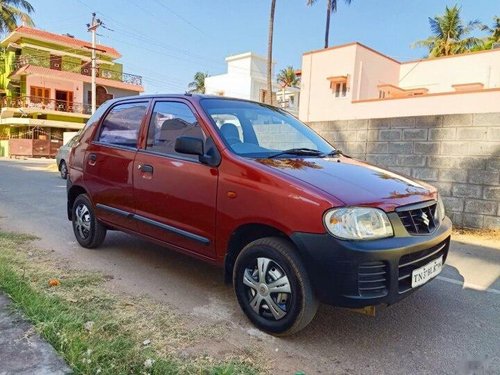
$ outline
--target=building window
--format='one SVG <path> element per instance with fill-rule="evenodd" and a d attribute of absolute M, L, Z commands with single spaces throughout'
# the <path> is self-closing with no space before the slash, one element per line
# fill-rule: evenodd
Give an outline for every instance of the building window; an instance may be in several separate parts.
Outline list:
<path fill-rule="evenodd" d="M 84 75 L 90 76 L 92 71 L 91 62 L 87 62 L 83 61 L 82 63 L 81 70 L 81 74 Z"/>
<path fill-rule="evenodd" d="M 54 70 L 58 70 L 60 71 L 62 67 L 62 56 L 52 55 L 50 55 L 50 69 Z"/>
<path fill-rule="evenodd" d="M 336 98 L 342 97 L 346 97 L 347 95 L 348 88 L 349 82 L 349 75 L 344 75 L 346 76 L 337 76 L 327 77 L 327 79 L 330 83 L 330 88 L 334 94 Z"/>
<path fill-rule="evenodd" d="M 39 103 L 43 102 L 44 104 L 48 104 L 50 97 L 50 89 L 48 88 L 32 86 L 30 88 L 30 99 L 31 103 Z"/>
<path fill-rule="evenodd" d="M 347 87 L 346 82 L 339 82 L 335 84 L 335 97 L 345 97 L 347 92 Z"/>

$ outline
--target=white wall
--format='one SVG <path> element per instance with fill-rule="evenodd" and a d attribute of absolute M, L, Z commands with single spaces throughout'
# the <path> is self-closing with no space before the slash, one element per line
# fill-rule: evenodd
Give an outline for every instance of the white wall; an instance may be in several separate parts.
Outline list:
<path fill-rule="evenodd" d="M 211 95 L 221 95 L 231 97 L 235 97 L 249 100 L 253 99 L 252 86 L 251 77 L 240 74 L 224 74 L 222 75 L 207 77 L 205 80 L 205 93 Z"/>
<path fill-rule="evenodd" d="M 378 98 L 379 94 L 378 84 L 389 84 L 398 85 L 399 77 L 399 70 L 400 64 L 393 60 L 364 48 L 357 46 L 356 51 L 355 64 L 355 68 L 352 91 L 353 89 L 352 99 L 355 100 Z"/>
<path fill-rule="evenodd" d="M 250 100 L 259 101 L 260 97 L 260 93 L 262 89 L 267 89 L 267 68 L 266 59 L 251 52 L 227 57 L 226 60 L 228 66 L 226 74 L 210 76 L 205 79 L 205 93 L 211 95 L 220 95 Z M 273 92 L 278 89 L 277 84 L 273 82 Z"/>
<path fill-rule="evenodd" d="M 454 91 L 453 84 L 472 83 L 478 82 L 483 83 L 485 88 L 493 88 L 500 87 L 500 50 L 493 50 L 486 53 L 475 53 L 458 57 L 430 59 L 401 64 L 399 82 L 399 86 L 403 88 L 411 88 L 424 87 L 428 88 L 430 93 Z"/>
<path fill-rule="evenodd" d="M 350 104 L 352 92 L 352 77 L 354 77 L 354 72 L 356 52 L 356 45 L 352 45 L 344 48 L 332 48 L 320 53 L 308 53 L 303 56 L 302 65 L 301 88 L 301 102 L 299 110 L 299 117 L 304 121 L 322 121 L 322 119 L 336 113 L 340 113 L 346 111 Z M 350 89 L 347 93 L 347 97 L 335 97 L 334 93 L 330 87 L 330 83 L 326 78 L 334 76 L 344 76 L 348 74 L 351 80 Z"/>
<path fill-rule="evenodd" d="M 500 82 L 500 50 L 473 53 L 459 56 L 424 60 L 402 64 L 362 45 L 356 43 L 303 54 L 302 67 L 301 99 L 298 118 L 307 122 L 349 119 L 390 117 L 460 113 L 484 113 L 498 110 L 499 102 Z M 388 99 L 379 100 L 379 84 L 392 84 L 406 89 L 427 87 L 430 95 L 414 98 Z M 349 75 L 350 89 L 346 97 L 335 97 L 329 85 L 328 77 Z M 486 91 L 473 93 L 457 93 L 451 85 L 482 82 Z"/>

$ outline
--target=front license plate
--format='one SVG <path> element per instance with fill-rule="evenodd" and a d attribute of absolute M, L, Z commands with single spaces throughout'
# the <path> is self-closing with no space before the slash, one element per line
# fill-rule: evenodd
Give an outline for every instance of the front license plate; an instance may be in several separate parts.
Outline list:
<path fill-rule="evenodd" d="M 426 283 L 428 281 L 440 273 L 442 268 L 442 257 L 440 257 L 417 269 L 413 270 L 412 275 L 412 289 Z"/>

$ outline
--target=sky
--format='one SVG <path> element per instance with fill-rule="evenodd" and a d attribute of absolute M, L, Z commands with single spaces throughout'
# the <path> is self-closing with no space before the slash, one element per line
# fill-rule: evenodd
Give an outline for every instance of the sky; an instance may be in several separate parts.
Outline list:
<path fill-rule="evenodd" d="M 124 56 L 118 61 L 124 64 L 124 72 L 142 75 L 146 93 L 183 93 L 197 71 L 202 71 L 212 75 L 226 73 L 225 57 L 249 51 L 266 56 L 267 47 L 270 0 L 48 0 L 29 0 L 36 10 L 33 16 L 37 28 L 57 33 L 69 33 L 80 39 L 91 40 L 86 24 L 90 23 L 92 11 L 105 23 L 99 30 L 98 42 L 115 48 Z M 407 61 L 426 56 L 426 49 L 410 47 L 415 41 L 427 38 L 430 34 L 428 18 L 442 14 L 446 6 L 458 5 L 462 7 L 462 19 L 469 21 L 477 19 L 491 26 L 495 15 L 500 15 L 500 0 L 353 0 L 349 7 L 343 0 L 338 0 L 338 11 L 331 17 L 330 46 L 358 41 L 398 60 Z M 312 7 L 306 7 L 306 0 L 276 0 L 273 59 L 276 63 L 277 71 L 289 65 L 300 69 L 303 52 L 323 48 L 326 10 L 326 0 L 320 0 Z"/>

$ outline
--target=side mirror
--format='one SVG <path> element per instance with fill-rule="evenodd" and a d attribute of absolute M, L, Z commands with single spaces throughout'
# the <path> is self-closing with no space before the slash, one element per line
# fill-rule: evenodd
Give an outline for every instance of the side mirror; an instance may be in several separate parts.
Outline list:
<path fill-rule="evenodd" d="M 176 139 L 175 146 L 175 151 L 179 153 L 189 154 L 194 155 L 198 155 L 200 162 L 204 164 L 208 165 L 212 167 L 217 167 L 221 162 L 221 156 L 214 144 L 213 140 L 209 138 L 205 141 L 206 149 L 206 154 L 204 148 L 204 142 L 202 139 L 193 137 L 181 136 Z"/>
<path fill-rule="evenodd" d="M 182 136 L 176 139 L 175 146 L 175 152 L 200 156 L 204 155 L 203 140 L 198 138 Z"/>

